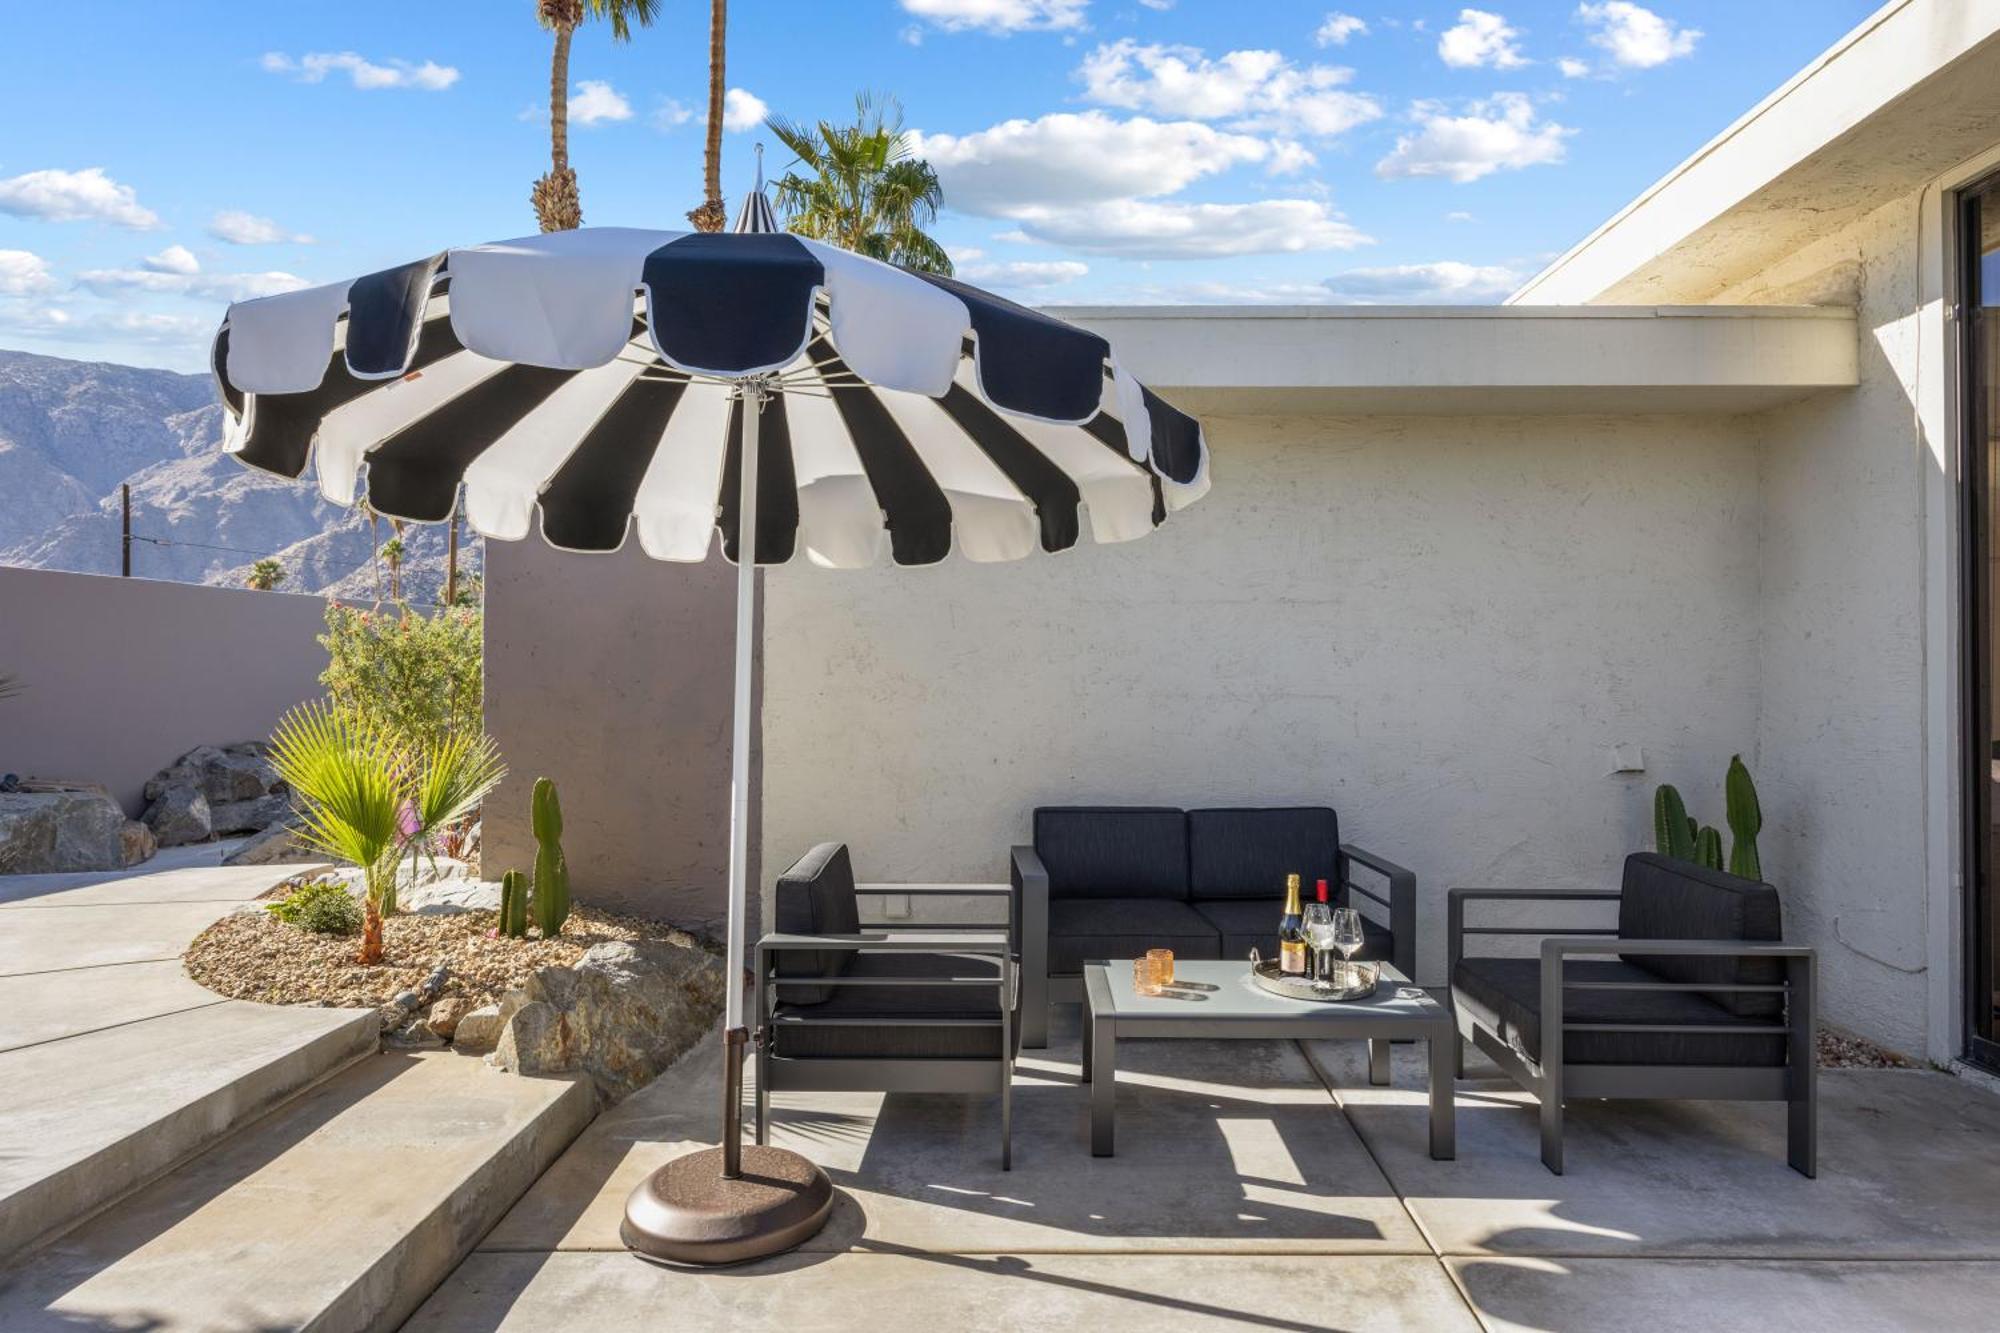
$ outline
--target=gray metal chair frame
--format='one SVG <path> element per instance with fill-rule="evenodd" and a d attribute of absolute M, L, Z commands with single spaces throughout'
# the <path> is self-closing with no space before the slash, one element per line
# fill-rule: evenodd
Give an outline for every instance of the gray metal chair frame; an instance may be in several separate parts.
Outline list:
<path fill-rule="evenodd" d="M 1540 938 L 1540 1065 L 1477 1023 L 1452 987 L 1458 1039 L 1456 1073 L 1464 1075 L 1464 1044 L 1469 1041 L 1540 1102 L 1541 1160 L 1553 1174 L 1563 1173 L 1563 1111 L 1565 1098 L 1780 1101 L 1788 1102 L 1787 1161 L 1808 1178 L 1816 1176 L 1817 1145 L 1816 950 L 1806 946 L 1750 941 L 1622 939 L 1604 929 L 1464 925 L 1465 904 L 1473 901 L 1618 902 L 1620 892 L 1455 888 L 1448 893 L 1449 966 L 1454 977 L 1467 935 Z M 1778 1066 L 1574 1065 L 1562 1058 L 1566 1031 L 1785 1035 L 1786 1064 Z M 1782 994 L 1785 1021 L 1769 1025 L 1617 1024 L 1567 1021 L 1562 1000 L 1567 991 L 1612 989 L 1636 991 L 1749 992 Z M 1783 962 L 1784 982 L 1769 984 L 1565 981 L 1564 960 L 1578 955 L 1630 957 L 1636 955 L 1774 959 Z"/>
<path fill-rule="evenodd" d="M 1021 984 L 1011 933 L 985 925 L 872 923 L 859 935 L 766 933 L 756 944 L 754 966 L 756 1042 L 755 1135 L 758 1145 L 769 1142 L 769 1095 L 774 1091 L 839 1091 L 997 1093 L 1001 1101 L 1001 1169 L 1011 1170 L 1011 1088 L 1015 1062 L 1013 1009 Z M 972 955 L 996 962 L 992 974 L 933 977 L 889 978 L 841 976 L 811 978 L 813 987 L 852 986 L 995 987 L 999 995 L 997 1019 L 897 1017 L 897 1026 L 993 1026 L 999 1031 L 1000 1059 L 784 1057 L 772 1054 L 774 1029 L 786 1025 L 867 1026 L 881 1021 L 861 1018 L 772 1017 L 776 987 L 785 982 L 771 967 L 777 955 L 790 951 L 822 952 L 832 950 Z M 856 894 L 890 893 L 913 896 L 1013 896 L 1005 886 L 856 884 Z"/>
<path fill-rule="evenodd" d="M 1049 875 L 1033 845 L 1016 845 L 1011 849 L 1010 874 L 1013 892 L 1018 896 L 1021 941 L 1023 1047 L 1046 1048 L 1051 1003 L 1082 1003 L 1085 997 L 1083 976 L 1050 976 L 1048 964 L 1049 918 Z M 1388 916 L 1395 943 L 1391 961 L 1405 977 L 1415 978 L 1416 932 L 1416 877 L 1414 872 L 1351 843 L 1342 843 L 1339 882 L 1342 905 L 1354 905 L 1355 895 L 1379 906 Z M 1376 873 L 1384 880 L 1379 891 L 1355 880 L 1352 867 L 1357 863 Z"/>

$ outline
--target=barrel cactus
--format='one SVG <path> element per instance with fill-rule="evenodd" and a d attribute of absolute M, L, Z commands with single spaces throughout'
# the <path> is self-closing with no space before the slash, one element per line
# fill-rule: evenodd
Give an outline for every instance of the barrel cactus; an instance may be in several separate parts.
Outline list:
<path fill-rule="evenodd" d="M 560 933 L 570 911 L 571 904 L 568 871 L 561 843 L 562 817 L 555 785 L 546 776 L 536 780 L 532 796 L 532 828 L 537 844 L 534 881 L 533 906 L 535 921 L 544 938 L 552 938 Z"/>
<path fill-rule="evenodd" d="M 508 870 L 502 877 L 500 918 L 498 928 L 501 935 L 513 938 L 525 938 L 527 933 L 529 888 L 526 876 L 515 870 Z"/>

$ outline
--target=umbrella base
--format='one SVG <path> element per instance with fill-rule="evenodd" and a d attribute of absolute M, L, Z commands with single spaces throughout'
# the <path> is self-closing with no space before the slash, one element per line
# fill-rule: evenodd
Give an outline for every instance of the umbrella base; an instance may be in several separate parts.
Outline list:
<path fill-rule="evenodd" d="M 749 1144 L 743 1148 L 741 1174 L 735 1179 L 724 1178 L 722 1149 L 708 1149 L 681 1156 L 653 1173 L 629 1196 L 620 1232 L 623 1243 L 640 1256 L 669 1263 L 703 1267 L 744 1263 L 793 1249 L 817 1233 L 828 1219 L 834 1194 L 830 1180 L 817 1166 L 793 1151 Z"/>

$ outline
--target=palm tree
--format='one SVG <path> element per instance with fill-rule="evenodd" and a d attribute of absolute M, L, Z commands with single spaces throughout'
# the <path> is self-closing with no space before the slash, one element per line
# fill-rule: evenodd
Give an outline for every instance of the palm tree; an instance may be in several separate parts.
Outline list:
<path fill-rule="evenodd" d="M 402 603 L 400 574 L 406 551 L 402 535 L 402 525 L 401 520 L 391 518 L 394 536 L 381 547 L 381 558 L 388 568 L 390 580 L 390 599 L 398 604 Z"/>
<path fill-rule="evenodd" d="M 722 196 L 720 167 L 725 89 L 726 0 L 711 0 L 709 91 L 704 162 L 704 203 L 687 215 L 698 232 L 721 232 L 727 225 L 727 210 Z"/>
<path fill-rule="evenodd" d="M 246 585 L 254 590 L 267 591 L 275 590 L 285 579 L 288 574 L 280 562 L 274 558 L 264 558 L 255 562 L 246 578 Z"/>
<path fill-rule="evenodd" d="M 944 196 L 936 173 L 927 162 L 913 155 L 898 101 L 865 93 L 857 95 L 855 124 L 840 126 L 824 120 L 812 129 L 773 116 L 766 126 L 796 157 L 795 169 L 776 182 L 776 203 L 792 232 L 837 244 L 855 252 L 921 272 L 950 276 L 954 268 L 945 250 L 922 229 L 935 221 Z"/>
<path fill-rule="evenodd" d="M 583 225 L 575 173 L 569 164 L 567 99 L 571 40 L 575 30 L 587 17 L 609 18 L 615 41 L 629 41 L 634 19 L 641 26 L 650 26 L 657 12 L 657 0 L 537 0 L 537 15 L 541 25 L 555 34 L 550 83 L 551 170 L 536 181 L 530 195 L 542 232 L 573 229 Z"/>

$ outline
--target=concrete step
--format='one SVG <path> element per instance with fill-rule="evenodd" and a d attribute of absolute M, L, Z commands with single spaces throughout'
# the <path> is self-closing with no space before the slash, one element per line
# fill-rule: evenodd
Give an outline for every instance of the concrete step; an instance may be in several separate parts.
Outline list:
<path fill-rule="evenodd" d="M 394 1327 L 409 1316 L 589 1122 L 594 1108 L 588 1085 L 568 1079 L 527 1079 L 493 1070 L 476 1058 L 442 1051 L 381 1054 L 355 1064 L 0 1273 L 0 1327 L 15 1333 L 77 1328 L 362 1330 Z"/>
<path fill-rule="evenodd" d="M 8 985 L 35 987 L 39 1005 L 0 1035 L 0 1101 L 0 1261 L 15 1255 L 147 1183 L 329 1074 L 376 1051 L 378 1022 L 373 1011 L 282 1007 L 220 999 L 156 965 L 140 964 L 5 979 Z M 162 1011 L 144 1015 L 148 996 L 103 988 L 105 976 L 137 983 L 145 967 L 162 972 L 151 995 Z M 9 923 L 62 910 L 9 909 Z"/>

